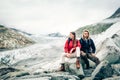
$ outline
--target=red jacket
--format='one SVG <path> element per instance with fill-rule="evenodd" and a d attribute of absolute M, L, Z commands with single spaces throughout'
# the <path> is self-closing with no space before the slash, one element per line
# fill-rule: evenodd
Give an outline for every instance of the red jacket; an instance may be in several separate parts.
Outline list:
<path fill-rule="evenodd" d="M 80 47 L 81 49 L 81 45 L 79 41 L 77 39 L 76 44 L 76 46 L 73 46 L 73 40 L 70 40 L 69 44 L 68 41 L 69 40 L 67 40 L 64 47 L 64 52 L 66 53 L 70 53 L 71 49 L 73 48 Z M 72 52 L 72 53 L 76 51 L 76 49 Z"/>

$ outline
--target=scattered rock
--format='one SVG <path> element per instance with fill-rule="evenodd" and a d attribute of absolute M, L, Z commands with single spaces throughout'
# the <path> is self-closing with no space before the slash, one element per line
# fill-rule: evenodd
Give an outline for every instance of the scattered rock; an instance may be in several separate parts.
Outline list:
<path fill-rule="evenodd" d="M 2 76 L 8 73 L 18 71 L 20 70 L 14 68 L 8 67 L 10 68 L 1 68 L 0 71 L 0 76 Z"/>

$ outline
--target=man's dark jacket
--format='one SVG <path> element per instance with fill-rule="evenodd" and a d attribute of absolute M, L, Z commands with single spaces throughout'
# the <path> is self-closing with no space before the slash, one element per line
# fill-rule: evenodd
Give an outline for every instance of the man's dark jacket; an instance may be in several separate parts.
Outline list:
<path fill-rule="evenodd" d="M 95 45 L 92 39 L 89 39 L 85 40 L 82 38 L 78 41 L 80 41 L 81 47 L 81 51 L 84 51 L 86 53 L 95 53 L 96 49 Z"/>

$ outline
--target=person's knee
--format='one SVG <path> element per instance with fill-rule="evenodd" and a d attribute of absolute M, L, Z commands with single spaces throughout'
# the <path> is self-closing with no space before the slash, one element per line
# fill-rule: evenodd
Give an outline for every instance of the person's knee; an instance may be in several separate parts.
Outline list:
<path fill-rule="evenodd" d="M 76 53 L 79 54 L 80 54 L 80 48 L 78 47 L 76 47 Z"/>
<path fill-rule="evenodd" d="M 80 50 L 80 47 L 76 47 L 76 50 Z"/>

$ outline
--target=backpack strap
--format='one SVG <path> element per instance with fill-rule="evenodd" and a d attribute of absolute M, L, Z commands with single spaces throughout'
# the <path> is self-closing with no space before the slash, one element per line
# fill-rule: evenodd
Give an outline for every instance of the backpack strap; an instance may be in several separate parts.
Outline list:
<path fill-rule="evenodd" d="M 82 44 L 83 43 L 83 39 L 82 38 L 78 41 Z"/>
<path fill-rule="evenodd" d="M 71 38 L 68 38 L 68 46 L 71 40 Z"/>
<path fill-rule="evenodd" d="M 88 39 L 89 46 L 91 46 L 92 42 L 92 40 L 90 39 Z"/>

